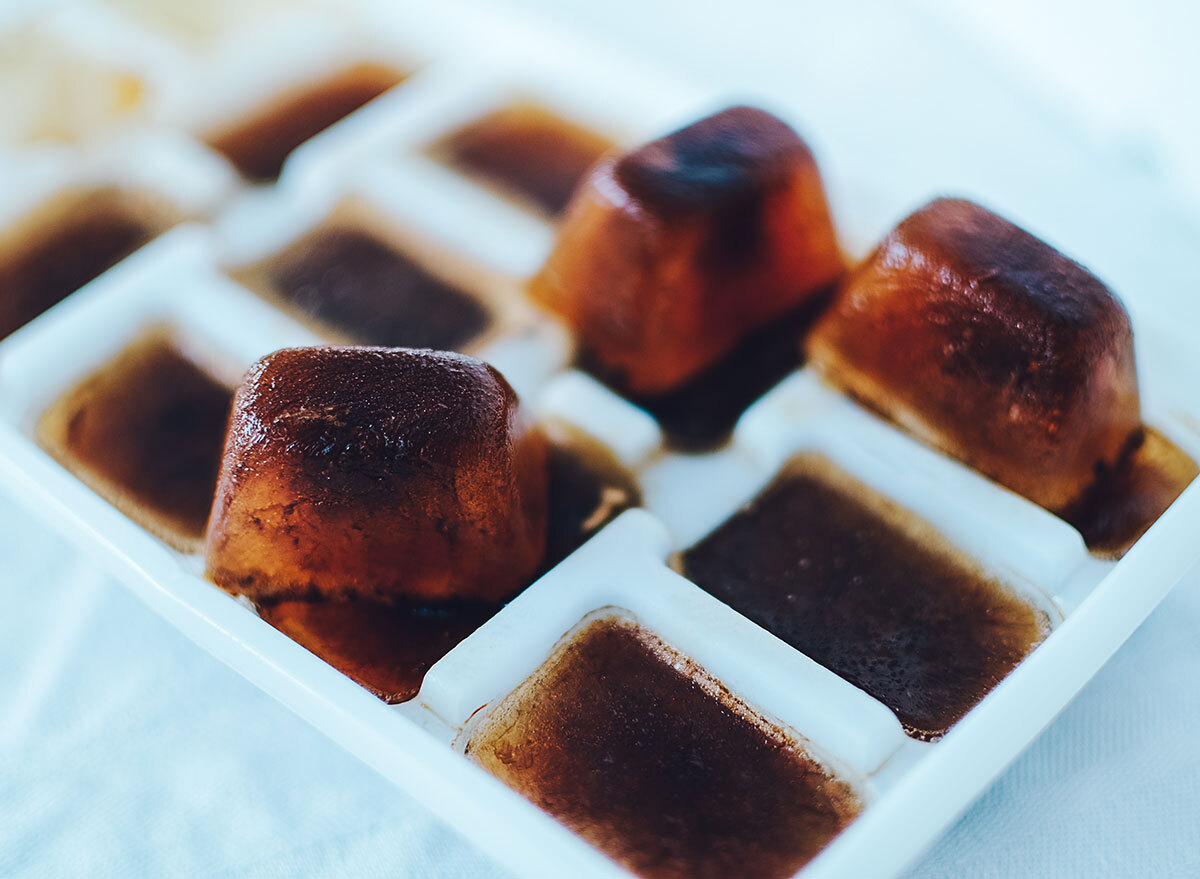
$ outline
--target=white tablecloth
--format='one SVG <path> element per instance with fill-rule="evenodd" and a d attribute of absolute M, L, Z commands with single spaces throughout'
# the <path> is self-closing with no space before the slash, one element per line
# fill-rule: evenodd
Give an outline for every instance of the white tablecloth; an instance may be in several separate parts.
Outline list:
<path fill-rule="evenodd" d="M 268 697 L 186 640 L 115 583 L 105 579 L 0 495 L 0 777 L 0 877 L 329 877 L 333 876 L 500 877 L 501 871 L 421 808 Z M 1050 876 L 1176 878 L 1200 875 L 1200 687 L 1200 572 L 1192 573 L 1062 716 L 911 873 L 912 879 Z"/>

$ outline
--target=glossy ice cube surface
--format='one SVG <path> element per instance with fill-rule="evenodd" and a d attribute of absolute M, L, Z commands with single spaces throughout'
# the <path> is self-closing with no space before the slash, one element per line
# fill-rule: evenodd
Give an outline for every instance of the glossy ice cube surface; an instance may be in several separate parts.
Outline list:
<path fill-rule="evenodd" d="M 717 362 L 753 330 L 809 300 L 841 273 L 841 261 L 817 166 L 807 146 L 787 124 L 760 110 L 741 107 L 720 112 L 624 155 L 607 157 L 593 167 L 575 194 L 550 257 L 530 288 L 535 298 L 567 319 L 590 357 L 614 384 L 633 395 L 656 395 L 671 391 Z"/>
<path fill-rule="evenodd" d="M 808 350 L 815 365 L 833 382 L 925 440 L 1044 507 L 1057 512 L 1079 497 L 1101 468 L 1114 466 L 1135 440 L 1141 425 L 1130 319 L 1120 301 L 1099 279 L 1052 247 L 977 204 L 943 198 L 926 205 L 899 224 L 845 284 L 811 336 Z"/>
<path fill-rule="evenodd" d="M 304 348 L 279 351 L 253 365 L 236 395 L 208 537 L 208 575 L 222 587 L 261 599 L 308 597 L 403 598 L 424 600 L 504 598 L 526 584 L 542 560 L 545 544 L 547 489 L 546 441 L 519 406 L 516 395 L 496 370 L 475 359 L 451 353 L 389 348 Z"/>

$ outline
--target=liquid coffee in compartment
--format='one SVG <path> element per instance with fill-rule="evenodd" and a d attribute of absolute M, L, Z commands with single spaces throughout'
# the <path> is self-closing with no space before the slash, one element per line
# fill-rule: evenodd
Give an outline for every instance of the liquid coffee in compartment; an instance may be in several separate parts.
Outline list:
<path fill-rule="evenodd" d="M 635 480 L 606 447 L 576 430 L 560 425 L 550 425 L 548 535 L 543 570 L 548 570 L 585 542 L 591 536 L 624 511 L 641 504 L 640 491 Z"/>
<path fill-rule="evenodd" d="M 260 606 L 260 613 L 270 624 L 388 703 L 404 702 L 416 696 L 426 672 L 436 661 L 502 608 L 502 603 L 467 601 L 422 604 L 405 602 L 390 604 L 359 600 L 286 600 Z"/>
<path fill-rule="evenodd" d="M 1067 508 L 1062 516 L 1081 533 L 1090 551 L 1101 558 L 1120 559 L 1200 473 L 1196 463 L 1162 434 L 1151 428 L 1144 428 L 1136 446 L 1116 467 L 1102 472 L 1079 500 Z"/>
<path fill-rule="evenodd" d="M 788 877 L 819 852 L 861 809 L 855 791 L 810 757 L 796 741 L 726 691 L 702 669 L 636 623 L 613 612 L 587 622 L 566 637 L 545 664 L 477 724 L 466 744 L 466 755 L 632 871 L 646 877 Z"/>
<path fill-rule="evenodd" d="M 270 182 L 277 179 L 288 156 L 295 148 L 371 100 L 404 80 L 408 75 L 382 64 L 362 63 L 344 69 L 325 79 L 293 89 L 251 115 L 207 137 L 209 145 L 226 156 L 243 176 L 254 182 Z"/>
<path fill-rule="evenodd" d="M 107 188 L 86 191 L 66 193 L 54 199 L 0 236 L 0 283 L 4 288 L 0 300 L 0 339 L 17 330 L 120 261 L 168 226 L 165 209 L 148 198 Z"/>
<path fill-rule="evenodd" d="M 180 550 L 194 551 L 202 540 L 214 493 L 232 394 L 231 390 L 190 359 L 168 330 L 156 330 L 144 336 L 60 398 L 42 415 L 37 427 L 39 443 L 69 470 L 129 517 Z"/>
<path fill-rule="evenodd" d="M 443 163 L 527 201 L 545 214 L 558 215 L 564 210 L 578 182 L 593 162 L 614 146 L 608 139 L 562 119 L 533 103 L 520 102 L 499 109 L 440 140 L 429 149 L 430 155 Z"/>
<path fill-rule="evenodd" d="M 334 600 L 319 599 L 264 602 L 259 609 L 263 619 L 390 704 L 406 701 L 417 695 L 427 669 L 501 609 L 505 602 L 466 601 L 385 603 L 366 600 Z M 637 485 L 606 448 L 580 434 L 555 427 L 549 458 L 549 497 L 546 554 L 541 571 L 549 569 L 624 510 L 640 502 Z"/>
<path fill-rule="evenodd" d="M 797 457 L 761 495 L 681 557 L 681 570 L 689 579 L 768 631 L 877 698 L 894 711 L 910 735 L 924 739 L 938 739 L 1013 669 L 1048 634 L 1048 617 L 952 549 L 932 528 L 842 473 L 817 454 Z"/>
<path fill-rule="evenodd" d="M 477 298 L 432 275 L 389 243 L 353 225 L 339 223 L 320 228 L 262 264 L 241 273 L 243 281 L 317 326 L 318 330 L 337 341 L 362 344 L 459 350 L 483 333 L 491 323 L 491 312 Z"/>
<path fill-rule="evenodd" d="M 649 413 L 657 420 L 669 445 L 681 451 L 698 452 L 710 450 L 728 441 L 739 418 L 746 408 L 803 362 L 800 341 L 829 296 L 821 293 L 815 303 L 806 303 L 753 332 L 717 363 L 672 391 L 656 395 L 629 394 L 618 376 L 609 373 L 584 349 L 580 356 L 581 367 Z"/>

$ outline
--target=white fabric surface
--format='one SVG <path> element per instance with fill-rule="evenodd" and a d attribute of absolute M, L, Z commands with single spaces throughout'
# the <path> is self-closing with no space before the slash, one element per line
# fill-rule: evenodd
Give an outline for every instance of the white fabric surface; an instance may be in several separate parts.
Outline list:
<path fill-rule="evenodd" d="M 0 494 L 0 584 L 5 596 L 0 628 L 0 877 L 158 877 L 497 876 L 501 874 L 403 795 L 277 703 L 177 633 L 118 584 L 102 577 Z"/>
<path fill-rule="evenodd" d="M 412 801 L 264 694 L 183 638 L 114 582 L 107 580 L 0 495 L 0 583 L 5 599 L 0 626 L 0 874 L 7 877 L 362 877 L 502 877 L 501 871 Z M 1017 877 L 1200 877 L 1200 759 L 1195 731 L 1200 725 L 1200 572 L 1192 573 L 1057 721 L 916 868 L 909 879 Z"/>

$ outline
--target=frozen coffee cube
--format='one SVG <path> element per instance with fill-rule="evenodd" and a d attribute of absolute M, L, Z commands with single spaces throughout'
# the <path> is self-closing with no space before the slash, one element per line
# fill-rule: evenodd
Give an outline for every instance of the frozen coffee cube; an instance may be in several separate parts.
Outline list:
<path fill-rule="evenodd" d="M 531 102 L 517 101 L 472 122 L 432 145 L 428 151 L 432 157 L 527 204 L 539 212 L 554 217 L 565 209 L 578 182 L 598 158 L 614 145 L 601 135 L 559 117 L 550 111 Z"/>
<path fill-rule="evenodd" d="M 809 356 L 827 378 L 926 441 L 1052 511 L 1061 511 L 1091 483 L 1098 471 L 1113 466 L 1140 433 L 1140 411 L 1130 321 L 1118 298 L 1088 270 L 1013 224 L 969 201 L 937 199 L 902 221 L 846 283 L 809 338 Z"/>
<path fill-rule="evenodd" d="M 725 110 L 626 154 L 603 159 L 594 166 L 573 197 L 553 252 L 530 288 L 535 298 L 565 317 L 577 333 L 591 360 L 620 388 L 630 394 L 657 394 L 669 391 L 715 363 L 752 330 L 808 300 L 840 275 L 841 261 L 818 170 L 809 148 L 789 126 L 762 110 L 741 107 Z"/>
<path fill-rule="evenodd" d="M 272 183 L 278 178 L 289 155 L 303 143 L 406 79 L 408 73 L 380 64 L 364 62 L 339 70 L 324 78 L 298 85 L 281 93 L 272 101 L 208 133 L 206 139 L 211 147 L 225 156 L 247 180 L 257 183 Z"/>
<path fill-rule="evenodd" d="M 347 347 L 285 349 L 253 365 L 236 394 L 207 541 L 207 573 L 219 586 L 258 599 L 323 596 L 435 600 L 453 598 L 500 599 L 526 584 L 541 563 L 546 535 L 547 471 L 545 439 L 530 423 L 510 386 L 494 368 L 467 356 L 424 350 Z"/>

